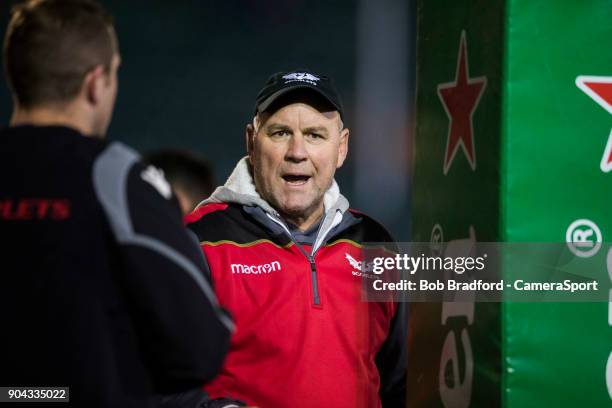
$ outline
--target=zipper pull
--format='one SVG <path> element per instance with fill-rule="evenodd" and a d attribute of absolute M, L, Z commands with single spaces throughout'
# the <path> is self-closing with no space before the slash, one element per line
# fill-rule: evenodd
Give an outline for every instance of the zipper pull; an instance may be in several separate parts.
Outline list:
<path fill-rule="evenodd" d="M 313 303 L 318 306 L 320 305 L 320 300 L 318 282 L 317 272 L 314 258 L 312 255 L 308 255 L 308 259 L 310 264 L 311 274 L 311 278 L 313 289 Z"/>
<path fill-rule="evenodd" d="M 311 256 L 313 255 L 308 255 L 308 260 L 310 264 L 311 267 L 311 271 L 316 271 L 316 267 L 314 257 Z"/>

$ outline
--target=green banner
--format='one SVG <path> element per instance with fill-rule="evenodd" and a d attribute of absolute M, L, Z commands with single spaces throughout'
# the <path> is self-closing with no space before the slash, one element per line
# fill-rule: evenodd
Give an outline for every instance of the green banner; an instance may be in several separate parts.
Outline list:
<path fill-rule="evenodd" d="M 414 146 L 412 241 L 431 242 L 432 253 L 444 243 L 460 253 L 463 242 L 565 242 L 580 269 L 580 262 L 601 265 L 601 275 L 612 279 L 612 253 L 602 249 L 602 242 L 612 242 L 612 53 L 608 44 L 612 35 L 612 2 L 605 0 L 563 2 L 552 0 L 467 1 L 421 0 L 418 4 L 417 87 L 417 124 Z M 409 407 L 612 407 L 612 326 L 610 303 L 519 303 L 485 304 L 476 302 L 465 304 L 411 304 L 408 395 Z M 517 259 L 504 259 L 504 275 L 512 278 Z"/>
<path fill-rule="evenodd" d="M 597 241 L 611 241 L 612 217 L 610 206 L 612 195 L 612 175 L 609 171 L 609 154 L 606 150 L 612 126 L 612 113 L 596 96 L 597 92 L 609 98 L 612 93 L 612 52 L 607 44 L 612 36 L 612 2 L 594 0 L 574 2 L 516 0 L 507 3 L 504 62 L 505 77 L 502 102 L 501 223 L 502 239 L 513 242 L 558 242 L 584 239 L 595 244 L 576 248 L 577 261 L 593 261 L 601 265 L 601 275 L 607 275 L 606 253 L 593 251 Z M 610 407 L 612 402 L 607 386 L 606 364 L 612 349 L 612 328 L 609 324 L 608 303 L 519 304 L 503 304 L 503 398 L 505 407 L 577 407 Z"/>

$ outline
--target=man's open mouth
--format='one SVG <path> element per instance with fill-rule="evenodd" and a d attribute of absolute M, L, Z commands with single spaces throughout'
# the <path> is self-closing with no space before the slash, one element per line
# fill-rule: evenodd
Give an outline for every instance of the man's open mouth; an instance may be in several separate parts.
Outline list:
<path fill-rule="evenodd" d="M 307 175 L 283 175 L 282 178 L 289 184 L 293 186 L 298 186 L 306 184 L 311 177 Z"/>

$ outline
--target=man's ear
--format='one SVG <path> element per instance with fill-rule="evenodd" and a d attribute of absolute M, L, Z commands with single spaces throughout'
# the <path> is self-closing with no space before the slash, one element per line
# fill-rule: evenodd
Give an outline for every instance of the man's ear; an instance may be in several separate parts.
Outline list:
<path fill-rule="evenodd" d="M 340 133 L 340 141 L 338 159 L 337 164 L 337 168 L 340 168 L 343 164 L 347 156 L 348 152 L 348 142 L 350 133 L 348 128 L 343 128 Z"/>
<path fill-rule="evenodd" d="M 104 88 L 107 86 L 107 79 L 104 69 L 100 64 L 87 73 L 84 80 L 83 86 L 85 95 L 89 103 L 94 105 L 98 104 L 103 93 Z"/>
<path fill-rule="evenodd" d="M 249 157 L 249 162 L 250 160 L 252 164 L 252 157 L 254 145 L 255 130 L 253 124 L 247 124 L 246 126 L 245 133 L 245 137 L 247 153 Z"/>

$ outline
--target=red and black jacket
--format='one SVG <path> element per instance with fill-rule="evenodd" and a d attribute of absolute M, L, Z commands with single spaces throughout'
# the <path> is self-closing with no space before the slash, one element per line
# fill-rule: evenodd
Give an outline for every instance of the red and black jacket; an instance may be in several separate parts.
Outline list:
<path fill-rule="evenodd" d="M 220 304 L 232 314 L 237 326 L 220 376 L 204 387 L 212 398 L 230 396 L 260 407 L 270 408 L 291 407 L 404 407 L 406 356 L 406 326 L 405 305 L 392 302 L 362 302 L 362 279 L 348 259 L 362 260 L 362 244 L 366 242 L 391 242 L 391 237 L 382 226 L 364 214 L 336 207 L 327 211 L 315 243 L 297 242 L 285 224 L 255 199 L 251 201 L 244 198 L 253 192 L 235 191 L 233 203 L 226 183 L 225 194 L 214 193 L 212 200 L 202 204 L 187 218 L 188 226 L 197 235 L 208 265 L 211 279 Z"/>

